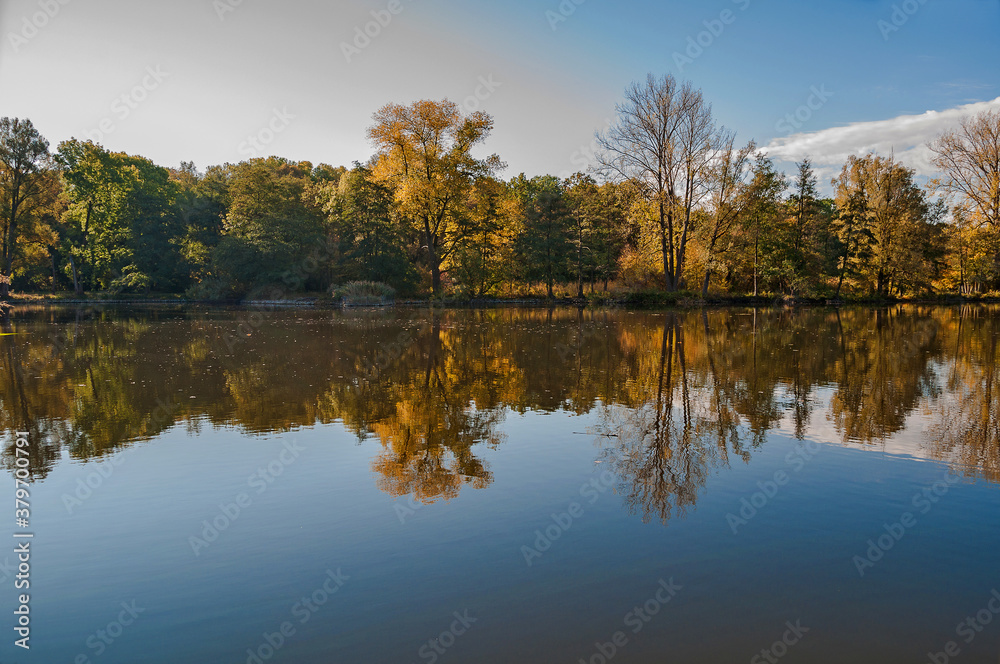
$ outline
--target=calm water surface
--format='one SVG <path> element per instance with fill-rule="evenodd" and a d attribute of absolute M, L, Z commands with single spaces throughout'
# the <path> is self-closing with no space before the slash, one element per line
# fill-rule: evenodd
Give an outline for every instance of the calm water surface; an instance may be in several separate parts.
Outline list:
<path fill-rule="evenodd" d="M 16 430 L 28 431 L 31 466 L 31 651 L 14 647 L 15 553 L 0 554 L 0 604 L 8 617 L 0 661 L 19 663 L 524 663 L 1000 662 L 1000 437 L 997 356 L 1000 310 L 910 307 L 885 309 L 727 310 L 668 313 L 556 310 L 334 312 L 66 309 L 14 311 L 0 335 L 0 423 L 12 535 Z"/>

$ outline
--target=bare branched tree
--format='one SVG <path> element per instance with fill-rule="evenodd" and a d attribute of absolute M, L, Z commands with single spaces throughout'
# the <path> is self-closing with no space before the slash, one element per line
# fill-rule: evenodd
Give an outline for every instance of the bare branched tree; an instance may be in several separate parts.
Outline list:
<path fill-rule="evenodd" d="M 617 106 L 618 121 L 597 137 L 602 152 L 598 155 L 599 168 L 607 177 L 632 183 L 655 212 L 667 291 L 682 289 L 687 244 L 692 234 L 692 212 L 709 191 L 707 184 L 716 129 L 711 107 L 700 92 L 688 82 L 679 84 L 671 74 L 658 78 L 650 73 L 644 83 L 634 82 L 626 89 L 624 101 Z"/>
<path fill-rule="evenodd" d="M 946 175 L 940 187 L 946 192 L 958 196 L 961 200 L 960 204 L 965 207 L 979 225 L 1000 228 L 1000 110 L 992 110 L 964 120 L 957 131 L 947 132 L 929 145 L 936 156 L 933 163 Z"/>

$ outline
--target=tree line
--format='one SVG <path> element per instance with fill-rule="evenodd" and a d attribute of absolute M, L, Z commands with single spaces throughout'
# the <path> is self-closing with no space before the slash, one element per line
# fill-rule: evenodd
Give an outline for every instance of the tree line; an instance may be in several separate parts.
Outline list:
<path fill-rule="evenodd" d="M 91 141 L 66 140 L 53 150 L 28 119 L 0 118 L 0 297 L 15 291 L 182 293 L 199 300 L 240 298 L 268 292 L 332 292 L 352 281 L 382 282 L 404 295 L 513 296 L 531 293 L 583 297 L 590 293 L 627 290 L 833 297 L 845 295 L 912 296 L 937 292 L 984 293 L 1000 289 L 1000 111 L 974 116 L 930 144 L 941 177 L 923 187 L 914 171 L 888 155 L 852 155 L 832 184 L 833 198 L 821 197 L 815 172 L 808 158 L 789 177 L 752 141 L 744 145 L 715 120 L 710 102 L 690 83 L 652 75 L 627 87 L 614 123 L 597 137 L 600 149 L 592 171 L 563 179 L 552 176 L 500 178 L 505 165 L 498 155 L 476 156 L 493 129 L 493 117 L 481 112 L 465 113 L 450 100 L 387 105 L 375 113 L 367 133 L 376 154 L 350 168 L 267 157 L 198 170 L 192 162 L 166 169 L 143 157 L 112 152 Z"/>

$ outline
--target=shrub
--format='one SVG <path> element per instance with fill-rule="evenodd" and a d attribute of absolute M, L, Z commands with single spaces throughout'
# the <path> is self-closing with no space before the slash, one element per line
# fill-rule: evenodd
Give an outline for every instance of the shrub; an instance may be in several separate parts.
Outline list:
<path fill-rule="evenodd" d="M 696 296 L 689 292 L 668 292 L 660 290 L 648 289 L 647 290 L 633 291 L 626 294 L 624 298 L 624 305 L 635 308 L 652 308 L 677 306 L 679 304 L 689 304 L 695 301 Z"/>
<path fill-rule="evenodd" d="M 190 299 L 200 301 L 220 301 L 228 299 L 232 297 L 232 293 L 230 288 L 227 283 L 220 279 L 213 278 L 209 278 L 191 286 L 186 291 L 185 295 Z"/>
<path fill-rule="evenodd" d="M 341 287 L 331 286 L 331 292 L 335 299 L 341 299 L 343 306 L 380 306 L 394 303 L 396 292 L 392 287 L 380 282 L 360 281 L 349 283 Z"/>

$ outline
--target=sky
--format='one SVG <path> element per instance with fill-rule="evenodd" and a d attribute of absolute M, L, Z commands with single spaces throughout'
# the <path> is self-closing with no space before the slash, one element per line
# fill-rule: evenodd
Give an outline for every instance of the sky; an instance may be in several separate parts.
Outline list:
<path fill-rule="evenodd" d="M 0 0 L 0 116 L 29 117 L 53 146 L 71 137 L 96 140 L 110 150 L 142 155 L 166 167 L 192 160 L 198 168 L 270 155 L 342 166 L 367 159 L 375 152 L 365 135 L 374 112 L 386 103 L 448 98 L 467 109 L 492 114 L 496 125 L 481 154 L 496 153 L 509 165 L 502 176 L 553 174 L 565 176 L 593 165 L 594 132 L 609 126 L 626 85 L 649 74 L 671 74 L 702 89 L 720 123 L 737 132 L 740 142 L 755 140 L 790 173 L 794 162 L 809 156 L 826 184 L 850 154 L 891 153 L 926 178 L 935 175 L 925 144 L 973 112 L 1000 107 L 1000 0 L 711 0 L 707 2 L 578 0 L 459 2 L 455 0 L 381 0 L 321 2 L 317 0 Z"/>

